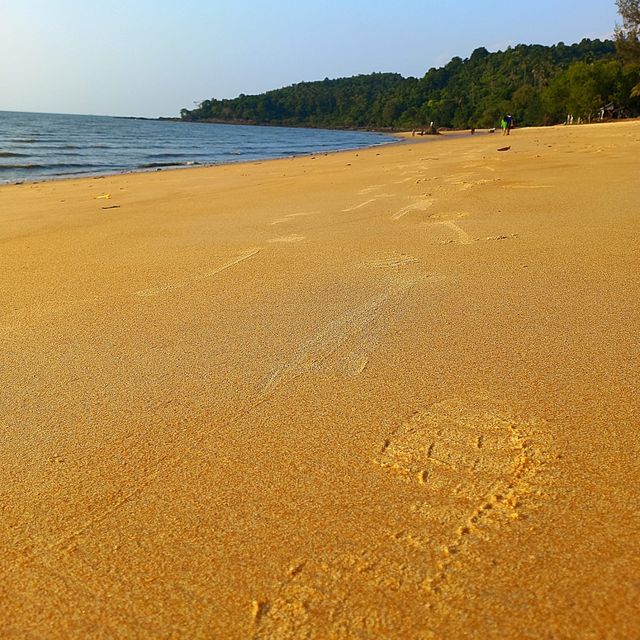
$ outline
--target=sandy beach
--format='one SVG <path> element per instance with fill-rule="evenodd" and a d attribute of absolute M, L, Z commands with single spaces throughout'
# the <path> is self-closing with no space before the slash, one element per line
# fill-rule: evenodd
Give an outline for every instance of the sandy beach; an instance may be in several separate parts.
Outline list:
<path fill-rule="evenodd" d="M 609 124 L 517 130 L 507 138 L 499 134 L 421 139 L 360 151 L 247 164 L 0 187 L 1 299 L 0 638 L 112 638 L 365 639 L 627 639 L 640 637 L 639 358 L 640 300 L 640 121 Z"/>

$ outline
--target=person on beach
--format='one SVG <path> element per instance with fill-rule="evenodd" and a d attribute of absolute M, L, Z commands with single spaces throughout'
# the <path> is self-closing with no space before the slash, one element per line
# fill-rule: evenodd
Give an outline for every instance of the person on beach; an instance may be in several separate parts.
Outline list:
<path fill-rule="evenodd" d="M 507 134 L 507 122 L 505 117 L 503 117 L 501 121 L 502 136 Z"/>
<path fill-rule="evenodd" d="M 507 135 L 510 135 L 510 132 L 513 127 L 513 118 L 511 114 L 506 115 L 506 131 Z"/>

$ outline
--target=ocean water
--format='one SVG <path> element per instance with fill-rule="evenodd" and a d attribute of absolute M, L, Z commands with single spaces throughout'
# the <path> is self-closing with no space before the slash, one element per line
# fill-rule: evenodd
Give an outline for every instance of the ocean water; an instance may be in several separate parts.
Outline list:
<path fill-rule="evenodd" d="M 78 176 L 102 175 L 130 171 L 155 170 L 163 168 L 260 160 L 304 154 L 368 147 L 392 141 L 391 137 L 377 133 L 274 127 L 259 127 L 128 119 L 111 117 L 11 112 L 0 111 L 0 183 L 6 183 Z"/>

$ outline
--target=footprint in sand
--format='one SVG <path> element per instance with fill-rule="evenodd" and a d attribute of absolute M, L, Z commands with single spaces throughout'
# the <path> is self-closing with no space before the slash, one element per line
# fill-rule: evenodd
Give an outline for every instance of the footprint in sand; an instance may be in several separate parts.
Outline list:
<path fill-rule="evenodd" d="M 412 490 L 416 500 L 408 506 L 403 530 L 372 531 L 368 548 L 343 555 L 294 561 L 271 596 L 253 603 L 253 639 L 302 637 L 311 639 L 353 637 L 404 637 L 429 638 L 429 621 L 446 613 L 447 594 L 456 583 L 459 570 L 474 559 L 478 547 L 526 515 L 543 493 L 536 485 L 536 479 L 548 456 L 537 443 L 548 440 L 548 429 L 544 421 L 528 421 L 496 411 L 487 398 L 445 400 L 416 412 L 387 437 L 373 461 L 381 473 L 386 473 Z"/>
<path fill-rule="evenodd" d="M 418 226 L 431 230 L 444 227 L 454 232 L 456 237 L 442 240 L 440 244 L 458 244 L 469 245 L 474 243 L 475 239 L 460 226 L 456 221 L 468 216 L 467 212 L 440 212 L 429 215 L 429 221 L 422 223 Z"/>
<path fill-rule="evenodd" d="M 480 163 L 475 163 L 464 166 L 464 168 L 473 169 L 484 169 L 492 172 L 496 172 L 496 168 L 492 167 L 492 166 Z"/>
<path fill-rule="evenodd" d="M 523 190 L 534 189 L 546 189 L 553 188 L 553 185 L 528 185 L 508 184 L 504 184 L 500 187 L 507 189 L 519 189 Z"/>
<path fill-rule="evenodd" d="M 402 208 L 390 216 L 390 219 L 394 221 L 398 221 L 407 214 L 413 211 L 423 211 L 434 205 L 433 204 L 433 200 L 421 199 L 420 201 L 413 203 Z"/>
<path fill-rule="evenodd" d="M 408 177 L 403 178 L 394 182 L 393 184 L 405 184 L 409 182 L 415 181 L 416 179 L 421 173 L 419 170 L 418 172 L 414 172 Z"/>
<path fill-rule="evenodd" d="M 498 241 L 515 238 L 519 237 L 519 235 L 517 234 L 513 234 L 505 235 L 502 234 L 494 236 L 490 236 L 483 238 L 479 238 L 476 240 L 487 241 Z"/>
<path fill-rule="evenodd" d="M 359 267 L 364 268 L 382 269 L 393 268 L 404 266 L 418 262 L 418 259 L 407 254 L 401 253 L 393 253 L 390 255 L 376 259 L 368 260 L 358 265 Z"/>
<path fill-rule="evenodd" d="M 448 211 L 443 212 L 439 212 L 433 213 L 428 215 L 429 220 L 438 223 L 444 221 L 457 220 L 465 218 L 469 216 L 469 212 L 459 211 L 454 212 Z M 432 222 L 425 222 L 424 225 L 429 226 L 433 224 Z"/>
<path fill-rule="evenodd" d="M 152 288 L 136 291 L 136 295 L 143 297 L 150 297 L 170 293 L 177 290 L 194 285 L 199 282 L 210 278 L 253 257 L 260 252 L 259 248 L 249 250 L 215 268 L 205 272 L 199 273 L 185 279 L 172 281 Z"/>
<path fill-rule="evenodd" d="M 320 211 L 311 211 L 309 212 L 301 212 L 289 214 L 277 219 L 270 223 L 272 226 L 274 225 L 286 223 L 290 222 L 299 217 L 304 217 L 320 213 Z"/>
<path fill-rule="evenodd" d="M 371 185 L 369 186 L 364 188 L 359 191 L 358 190 L 358 195 L 366 195 L 374 191 L 384 187 L 386 185 Z"/>
<path fill-rule="evenodd" d="M 456 235 L 456 240 L 450 240 L 444 241 L 444 244 L 447 244 L 456 242 L 457 244 L 468 245 L 472 244 L 476 241 L 455 222 L 451 220 L 448 220 L 437 223 L 453 231 Z"/>
<path fill-rule="evenodd" d="M 296 243 L 305 240 L 305 236 L 297 234 L 291 234 L 287 236 L 283 236 L 274 238 L 267 241 L 269 243 Z"/>
<path fill-rule="evenodd" d="M 349 310 L 342 316 L 334 319 L 302 343 L 276 368 L 271 372 L 260 393 L 260 398 L 268 397 L 282 387 L 308 372 L 335 371 L 345 371 L 352 376 L 363 371 L 368 361 L 368 354 L 377 344 L 378 329 L 381 317 L 409 291 L 432 276 L 425 274 L 407 274 L 401 275 L 394 273 L 383 279 L 387 281 L 383 290 L 356 307 Z"/>
<path fill-rule="evenodd" d="M 381 194 L 377 196 L 369 199 L 356 205 L 343 209 L 342 212 L 345 213 L 352 212 L 358 210 L 367 206 L 374 203 L 383 198 L 387 198 L 395 196 L 394 194 Z"/>
<path fill-rule="evenodd" d="M 456 182 L 451 183 L 459 187 L 461 191 L 466 191 L 476 187 L 485 185 L 500 181 L 500 179 L 496 179 L 490 180 L 487 179 L 483 180 L 464 181 Z"/>

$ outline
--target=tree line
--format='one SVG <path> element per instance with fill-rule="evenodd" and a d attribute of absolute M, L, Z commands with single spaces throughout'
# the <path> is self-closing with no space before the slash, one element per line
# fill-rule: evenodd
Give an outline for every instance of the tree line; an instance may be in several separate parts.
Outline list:
<path fill-rule="evenodd" d="M 533 126 L 564 122 L 569 114 L 584 120 L 600 117 L 605 113 L 609 117 L 640 115 L 640 57 L 636 56 L 637 31 L 625 24 L 617 30 L 618 48 L 615 41 L 585 39 L 574 45 L 520 45 L 493 53 L 478 47 L 466 60 L 456 56 L 445 67 L 429 69 L 422 78 L 406 78 L 399 74 L 381 73 L 314 82 L 305 82 L 257 95 L 241 95 L 234 99 L 206 99 L 192 110 L 181 109 L 182 120 L 336 128 L 407 129 L 423 128 L 434 122 L 435 126 L 459 129 L 467 128 L 494 127 L 506 113 L 511 113 L 519 125 Z M 620 0 L 635 5 L 639 0 Z"/>

